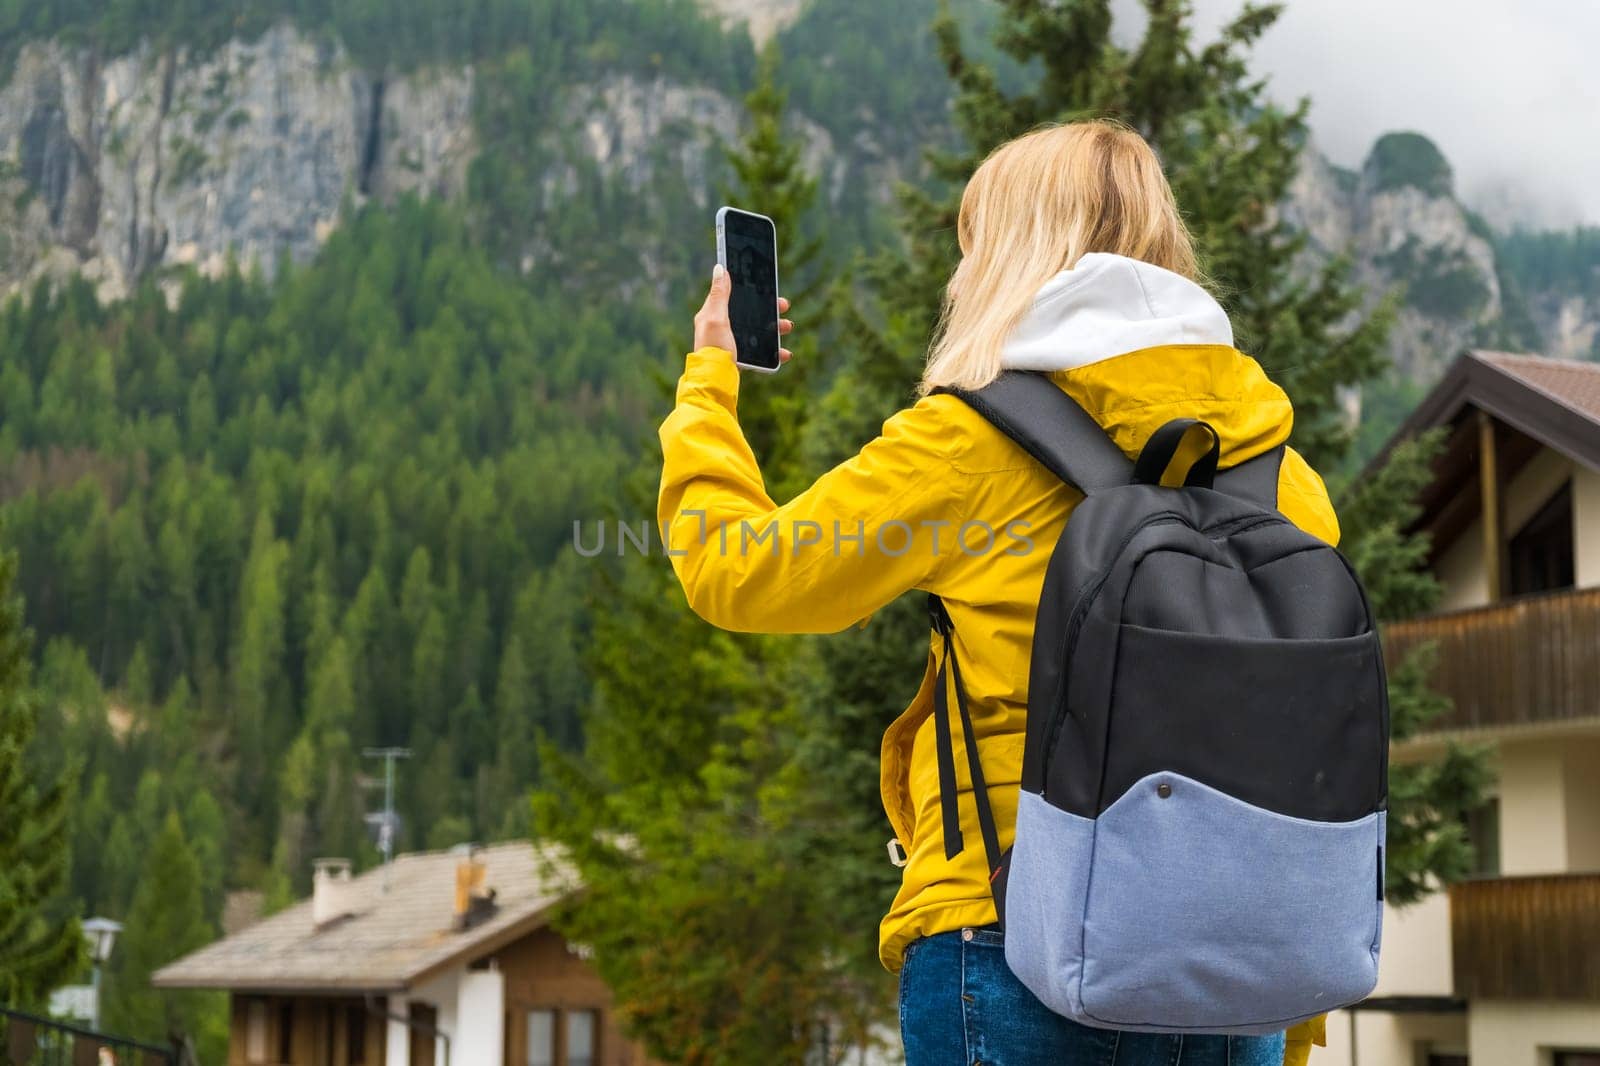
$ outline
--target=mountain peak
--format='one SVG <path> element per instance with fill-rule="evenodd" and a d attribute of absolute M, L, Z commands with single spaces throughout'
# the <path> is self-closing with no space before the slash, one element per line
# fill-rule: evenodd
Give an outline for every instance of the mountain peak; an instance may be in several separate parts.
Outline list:
<path fill-rule="evenodd" d="M 1453 197 L 1453 171 L 1445 157 L 1432 140 L 1420 133 L 1404 131 L 1384 134 L 1375 143 L 1364 164 L 1363 171 L 1371 189 L 1377 192 L 1406 187 L 1414 187 L 1433 197 Z"/>

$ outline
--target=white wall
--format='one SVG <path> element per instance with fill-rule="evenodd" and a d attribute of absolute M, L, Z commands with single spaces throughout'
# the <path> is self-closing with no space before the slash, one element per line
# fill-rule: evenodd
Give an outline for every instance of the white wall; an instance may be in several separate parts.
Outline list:
<path fill-rule="evenodd" d="M 1570 736 L 1539 740 L 1506 740 L 1499 746 L 1500 854 L 1502 875 L 1511 876 L 1600 871 L 1600 738 Z"/>
<path fill-rule="evenodd" d="M 1383 941 L 1379 962 L 1379 978 L 1373 996 L 1453 996 L 1452 950 L 1448 896 L 1440 891 L 1406 908 L 1395 908 L 1386 903 L 1384 907 Z"/>
<path fill-rule="evenodd" d="M 1313 1049 L 1310 1066 L 1418 1066 L 1426 1061 L 1426 1052 L 1467 1053 L 1474 1066 L 1551 1066 L 1551 1050 L 1600 1050 L 1600 1005 L 1545 1002 L 1474 1001 L 1467 1013 L 1432 1014 L 1367 1011 L 1331 1013 L 1327 1021 L 1327 1047 Z M 1355 1040 L 1352 1045 L 1352 1017 Z"/>
<path fill-rule="evenodd" d="M 1586 492 L 1589 524 L 1578 528 L 1591 530 L 1588 561 L 1593 569 L 1593 577 L 1586 582 L 1580 567 L 1577 585 L 1600 584 L 1600 474 L 1577 467 L 1570 460 L 1549 449 L 1541 449 L 1502 490 L 1504 514 L 1503 536 L 1508 542 L 1569 478 L 1574 478 L 1575 522 L 1579 522 L 1579 495 Z M 1440 610 L 1450 610 L 1482 606 L 1489 602 L 1488 582 L 1484 562 L 1482 519 L 1475 519 L 1441 554 L 1434 569 L 1443 586 Z M 1593 484 L 1579 482 L 1578 475 L 1587 476 Z"/>
<path fill-rule="evenodd" d="M 1576 570 L 1576 582 L 1579 588 L 1600 586 L 1600 471 L 1582 467 L 1576 467 L 1573 480 Z"/>
<path fill-rule="evenodd" d="M 1468 1019 L 1470 1054 L 1473 1063 L 1488 1066 L 1551 1066 L 1550 1050 L 1581 1050 L 1600 1051 L 1600 1005 L 1519 1001 L 1474 1001 Z"/>
<path fill-rule="evenodd" d="M 1600 738 L 1582 741 L 1569 741 L 1566 746 L 1564 781 L 1566 803 L 1567 869 L 1576 872 L 1600 872 Z"/>
<path fill-rule="evenodd" d="M 450 1066 L 463 1066 L 456 1052 L 458 989 L 463 970 L 448 971 L 431 981 L 412 988 L 410 997 L 413 1002 L 427 1003 L 435 1008 L 437 1028 L 450 1041 L 449 1056 Z M 446 1040 L 442 1037 L 435 1040 L 435 1063 L 441 1066 L 445 1063 Z"/>
<path fill-rule="evenodd" d="M 468 970 L 461 974 L 458 986 L 452 1053 L 450 1066 L 502 1066 L 504 1047 L 504 977 L 498 969 Z"/>
<path fill-rule="evenodd" d="M 1504 535 L 1508 541 L 1527 523 L 1574 474 L 1575 463 L 1551 449 L 1541 449 L 1518 473 L 1504 489 L 1505 526 Z"/>
<path fill-rule="evenodd" d="M 1313 1049 L 1310 1061 L 1311 1066 L 1415 1066 L 1426 1061 L 1426 1050 L 1461 1053 L 1467 1046 L 1467 1015 L 1460 1013 L 1434 1014 L 1373 1011 L 1337 1011 L 1327 1018 L 1327 1047 Z M 1500 1066 L 1492 1060 L 1475 1060 L 1483 1062 L 1486 1066 Z M 1355 1042 L 1352 1046 L 1352 1020 Z"/>
<path fill-rule="evenodd" d="M 1500 795 L 1500 866 L 1503 877 L 1558 873 L 1568 870 L 1567 803 L 1565 785 L 1566 748 L 1570 741 L 1552 740 L 1505 741 L 1499 748 Z"/>
<path fill-rule="evenodd" d="M 385 1066 L 409 1066 L 409 1028 L 403 1023 L 392 1016 L 386 1023 L 385 1058 Z M 387 1002 L 387 1010 L 389 1014 L 403 1017 L 408 1014 L 410 1000 L 405 995 L 390 995 Z"/>
<path fill-rule="evenodd" d="M 1442 586 L 1439 610 L 1446 611 L 1483 606 L 1489 602 L 1487 575 L 1483 560 L 1482 529 L 1481 520 L 1475 519 L 1438 558 L 1434 570 Z"/>

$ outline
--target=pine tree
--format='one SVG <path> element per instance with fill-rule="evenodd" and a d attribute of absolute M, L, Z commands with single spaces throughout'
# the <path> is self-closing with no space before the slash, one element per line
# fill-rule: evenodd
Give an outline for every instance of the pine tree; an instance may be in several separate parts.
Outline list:
<path fill-rule="evenodd" d="M 1382 374 L 1390 307 L 1386 300 L 1365 315 L 1366 295 L 1350 281 L 1343 259 L 1307 267 L 1304 236 L 1290 229 L 1275 210 L 1287 195 L 1306 137 L 1307 101 L 1288 111 L 1274 104 L 1248 69 L 1249 50 L 1279 15 L 1279 6 L 1248 6 L 1206 46 L 1194 42 L 1189 6 L 1179 0 L 1142 0 L 1148 22 L 1141 40 L 1125 48 L 1113 38 L 1110 0 L 1005 0 L 995 41 L 1034 78 L 1026 92 L 1005 92 L 992 68 L 972 59 L 947 11 L 934 26 L 945 65 L 958 90 L 953 114 L 966 144 L 961 151 L 930 154 L 936 188 L 908 191 L 903 198 L 905 249 L 874 264 L 876 302 L 852 310 L 860 356 L 842 372 L 829 398 L 829 416 L 812 426 L 812 447 L 825 453 L 855 447 L 889 411 L 907 400 L 934 325 L 943 286 L 959 258 L 954 236 L 961 184 L 992 148 L 1043 123 L 1091 117 L 1116 118 L 1142 133 L 1160 154 L 1213 286 L 1222 295 L 1240 344 L 1289 392 L 1297 410 L 1292 444 L 1318 469 L 1334 474 L 1345 466 L 1355 435 L 1343 412 L 1345 394 Z M 1428 607 L 1437 591 L 1421 568 L 1426 545 L 1403 534 L 1407 503 L 1425 481 L 1430 444 L 1396 450 L 1385 469 L 1368 478 L 1333 485 L 1344 526 L 1342 548 L 1358 565 L 1381 619 Z M 1391 770 L 1389 890 L 1396 903 L 1411 900 L 1431 878 L 1457 876 L 1470 862 L 1470 850 L 1454 816 L 1480 802 L 1483 769 L 1470 754 L 1452 750 L 1441 767 L 1396 764 Z M 1421 689 L 1423 671 L 1413 666 L 1394 671 L 1391 686 L 1396 740 L 1422 727 L 1441 707 Z M 854 670 L 836 670 L 833 697 L 841 706 L 874 705 L 882 690 L 871 657 Z M 895 660 L 912 670 L 922 647 L 908 635 Z M 916 623 L 903 606 L 878 618 L 907 630 Z"/>
<path fill-rule="evenodd" d="M 202 889 L 203 877 L 196 858 L 187 841 L 179 814 L 169 811 L 144 858 L 140 879 L 104 983 L 106 1029 L 159 1043 L 186 1036 L 194 1039 L 202 1061 L 223 1061 L 226 1057 L 227 1035 L 226 995 L 220 992 L 159 990 L 151 986 L 150 977 L 158 968 L 212 941 L 217 931 L 206 917 Z"/>
<path fill-rule="evenodd" d="M 337 637 L 325 656 L 321 658 L 308 696 L 306 730 L 315 737 L 318 765 L 314 820 L 316 853 L 354 857 L 363 834 L 363 800 L 356 782 L 357 746 L 350 732 L 356 714 L 350 667 L 343 640 Z"/>
<path fill-rule="evenodd" d="M 833 864 L 842 794 L 814 771 L 827 764 L 828 730 L 795 699 L 800 642 L 720 633 L 693 617 L 663 560 L 631 556 L 604 583 L 590 664 L 597 691 L 586 725 L 587 744 L 581 760 L 546 745 L 540 754 L 546 776 L 535 796 L 535 832 L 564 845 L 589 890 L 561 922 L 568 935 L 595 946 L 597 965 L 613 990 L 628 1025 L 656 1058 L 699 1066 L 836 1061 L 878 1015 L 885 978 L 856 966 L 863 929 L 840 921 Z M 798 157 L 781 134 L 782 97 L 771 87 L 772 62 L 751 98 L 752 130 L 735 157 L 735 173 L 761 186 L 732 190 L 730 202 L 754 206 L 778 220 L 781 234 L 804 214 L 816 187 L 798 171 Z M 803 404 L 785 412 L 757 382 L 741 397 L 741 423 L 762 448 L 771 475 L 794 478 L 781 456 L 784 418 L 804 419 Z M 831 1043 L 817 1039 L 822 1018 L 834 1026 Z M 637 504 L 650 506 L 641 482 Z"/>
<path fill-rule="evenodd" d="M 593 572 L 584 572 L 585 560 L 570 552 L 531 582 L 518 598 L 514 614 L 515 632 L 522 641 L 533 682 L 531 709 L 536 727 L 565 750 L 577 750 L 582 741 L 579 713 L 588 702 L 590 685 L 579 649 L 587 646 L 588 613 L 580 610 Z M 531 781 L 535 776 L 536 766 L 528 768 L 524 779 Z"/>
<path fill-rule="evenodd" d="M 302 891 L 309 886 L 311 857 L 321 854 L 353 856 L 358 847 L 362 830 L 362 800 L 355 781 L 356 750 L 349 732 L 355 713 L 351 671 L 343 637 L 334 637 L 331 644 L 319 653 L 306 704 L 306 720 L 283 760 L 279 787 L 280 809 L 278 838 L 274 850 L 273 891 Z"/>
<path fill-rule="evenodd" d="M 480 776 L 477 803 L 478 820 L 496 839 L 508 835 L 507 831 L 525 824 L 524 783 L 537 777 L 537 759 L 533 724 L 534 706 L 531 688 L 531 674 L 524 656 L 521 638 L 513 633 L 505 643 L 501 654 L 493 700 L 496 750 L 492 763 Z"/>
<path fill-rule="evenodd" d="M 240 753 L 235 788 L 240 810 L 258 815 L 265 809 L 270 786 L 267 777 L 271 756 L 279 753 L 294 728 L 280 666 L 285 647 L 283 578 L 289 547 L 274 537 L 272 514 L 265 507 L 258 513 L 240 583 L 238 635 L 233 647 L 230 680 L 230 711 Z"/>
<path fill-rule="evenodd" d="M 28 636 L 23 624 L 21 601 L 12 593 L 17 564 L 15 554 L 7 553 L 0 557 L 0 811 L 6 812 L 0 819 L 0 1003 L 38 1006 L 53 988 L 66 982 L 83 963 L 83 940 L 76 917 L 65 914 L 71 852 L 68 835 L 70 795 L 65 778 L 45 789 L 33 779 L 29 757 L 38 713 L 29 685 Z"/>
<path fill-rule="evenodd" d="M 183 810 L 185 834 L 195 856 L 202 892 L 202 912 L 208 919 L 219 920 L 223 910 L 228 873 L 227 827 L 224 812 L 209 790 L 202 786 L 191 790 Z"/>

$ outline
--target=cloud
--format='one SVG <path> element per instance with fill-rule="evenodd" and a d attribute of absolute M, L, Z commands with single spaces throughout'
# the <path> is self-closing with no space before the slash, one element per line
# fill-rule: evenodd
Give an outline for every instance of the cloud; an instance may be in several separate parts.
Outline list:
<path fill-rule="evenodd" d="M 1310 96 L 1312 132 L 1325 154 L 1340 165 L 1358 167 L 1378 135 L 1392 130 L 1416 130 L 1436 142 L 1455 170 L 1458 195 L 1499 222 L 1552 226 L 1600 222 L 1600 67 L 1592 54 L 1600 35 L 1600 4 L 1567 0 L 1523 0 L 1514 6 L 1501 0 L 1288 0 L 1286 11 L 1255 49 L 1255 70 L 1269 78 L 1269 93 L 1283 103 Z M 1192 0 L 1201 39 L 1208 39 L 1241 8 L 1240 0 Z M 1139 32 L 1138 0 L 1115 0 L 1120 37 Z"/>

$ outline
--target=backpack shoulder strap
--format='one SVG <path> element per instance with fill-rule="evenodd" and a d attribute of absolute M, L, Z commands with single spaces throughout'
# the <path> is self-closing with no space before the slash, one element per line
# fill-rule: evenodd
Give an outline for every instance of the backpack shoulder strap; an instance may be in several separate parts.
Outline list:
<path fill-rule="evenodd" d="M 1280 472 L 1285 446 L 1281 445 L 1217 474 L 1214 485 L 1217 490 L 1274 511 L 1278 509 L 1278 489 Z"/>
<path fill-rule="evenodd" d="M 1004 372 L 991 383 L 976 391 L 942 387 L 933 391 L 955 395 L 1061 479 L 1085 494 L 1132 482 L 1133 464 L 1086 411 L 1044 374 L 1013 370 Z"/>

